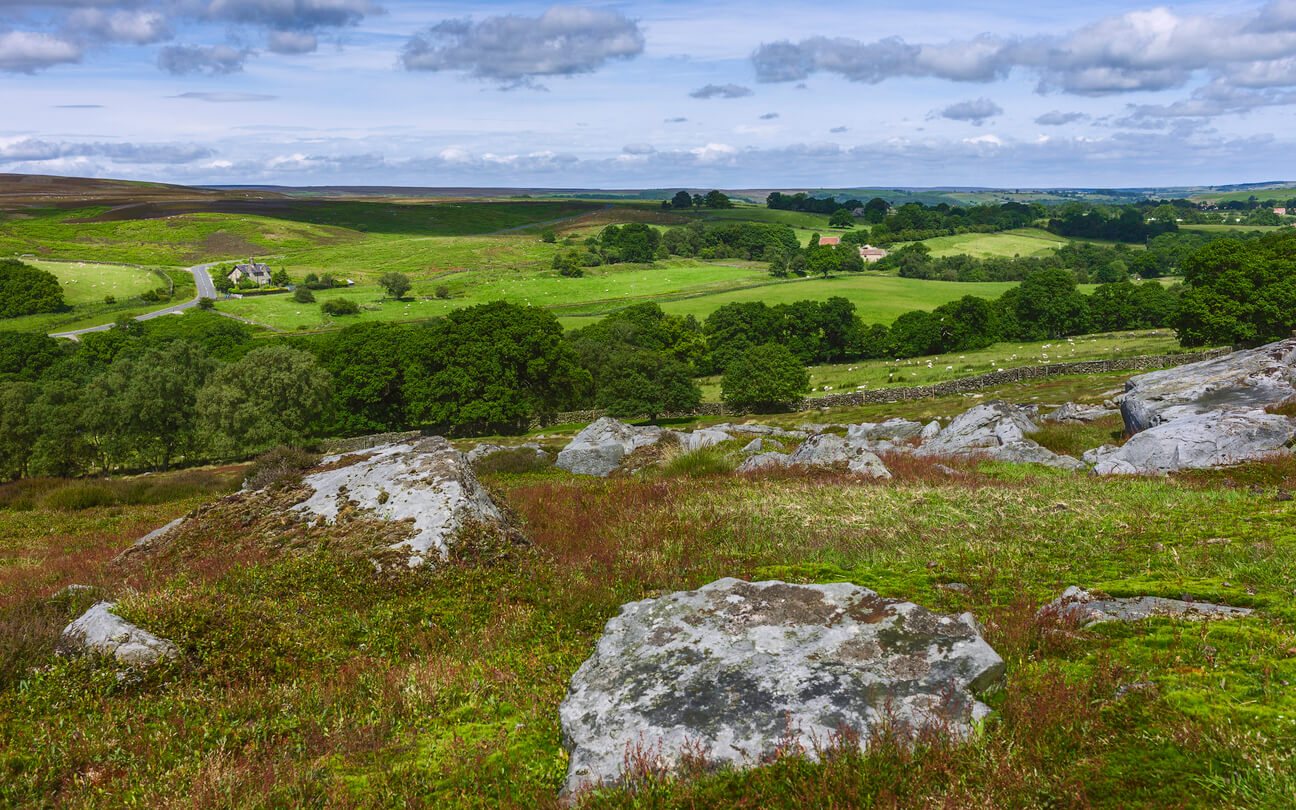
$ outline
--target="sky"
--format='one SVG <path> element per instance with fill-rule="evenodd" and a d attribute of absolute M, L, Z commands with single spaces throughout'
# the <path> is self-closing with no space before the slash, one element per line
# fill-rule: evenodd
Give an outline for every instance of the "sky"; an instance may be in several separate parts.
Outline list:
<path fill-rule="evenodd" d="M 550 188 L 1133 187 L 1223 184 L 1296 179 L 1296 1 L 1181 3 L 1162 6 L 1107 2 L 970 0 L 948 4 L 890 0 L 851 3 L 654 0 L 592 4 L 371 0 L 0 0 L 0 171 L 208 184 L 461 186 Z"/>

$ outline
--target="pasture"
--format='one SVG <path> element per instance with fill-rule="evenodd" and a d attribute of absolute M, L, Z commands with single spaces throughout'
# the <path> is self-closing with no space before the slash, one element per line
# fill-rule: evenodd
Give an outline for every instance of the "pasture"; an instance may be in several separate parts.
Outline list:
<path fill-rule="evenodd" d="M 922 242 L 930 248 L 934 257 L 966 254 L 978 259 L 996 257 L 1032 257 L 1048 255 L 1066 243 L 1067 239 L 1053 235 L 1041 229 L 1028 228 L 996 233 L 975 233 L 933 238 Z"/>
<path fill-rule="evenodd" d="M 102 303 L 107 295 L 119 299 L 136 296 L 151 289 L 166 286 L 166 282 L 146 269 L 120 265 L 79 262 L 60 262 L 25 260 L 30 265 L 49 272 L 57 277 L 63 289 L 65 301 L 72 306 L 91 303 Z"/>

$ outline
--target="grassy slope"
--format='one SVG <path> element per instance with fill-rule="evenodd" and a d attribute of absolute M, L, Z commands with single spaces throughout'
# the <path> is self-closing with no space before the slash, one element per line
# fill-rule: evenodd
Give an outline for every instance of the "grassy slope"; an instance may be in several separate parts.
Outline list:
<path fill-rule="evenodd" d="M 519 514 L 534 548 L 504 552 L 488 544 L 464 551 L 438 571 L 383 576 L 351 552 L 366 526 L 337 530 L 284 527 L 253 500 L 204 514 L 201 529 L 152 567 L 119 569 L 99 564 L 149 525 L 186 512 L 193 500 L 69 513 L 47 507 L 0 511 L 0 533 L 18 548 L 55 548 L 74 531 L 85 551 L 77 563 L 46 553 L 9 552 L 29 574 L 0 578 L 0 652 L 20 664 L 0 686 L 0 804 L 104 807 L 145 804 L 497 807 L 552 807 L 566 766 L 555 711 L 569 680 L 620 603 L 729 576 L 815 582 L 847 579 L 942 611 L 972 610 L 1009 666 L 1004 690 L 990 700 L 998 714 L 967 745 L 876 749 L 814 766 L 791 758 L 747 774 L 719 774 L 686 786 L 656 781 L 636 796 L 615 792 L 589 798 L 589 807 L 1019 806 L 1024 807 L 1282 807 L 1296 799 L 1296 769 L 1289 757 L 1294 735 L 1296 618 L 1290 583 L 1296 572 L 1296 505 L 1274 499 L 1275 489 L 1296 487 L 1296 467 L 1279 464 L 1168 479 L 1099 479 L 1025 467 L 950 461 L 955 473 L 892 458 L 893 482 L 864 482 L 831 474 L 748 479 L 728 473 L 594 480 L 551 473 L 488 476 L 487 482 Z M 86 604 L 41 598 L 71 581 L 102 585 L 121 600 L 124 615 L 181 644 L 185 663 L 119 682 L 111 668 L 54 658 L 43 645 Z M 1037 618 L 1034 609 L 1072 583 L 1126 594 L 1183 594 L 1261 608 L 1255 618 L 1204 625 L 1158 620 L 1086 631 Z M 955 580 L 971 586 L 966 595 L 936 587 Z M 913 405 L 891 406 L 891 415 L 914 416 Z"/>
<path fill-rule="evenodd" d="M 108 295 L 123 298 L 137 295 L 164 284 L 159 278 L 150 272 L 134 267 L 86 263 L 28 261 L 27 263 L 54 274 L 63 286 L 65 302 L 73 306 L 89 303 L 99 303 Z"/>

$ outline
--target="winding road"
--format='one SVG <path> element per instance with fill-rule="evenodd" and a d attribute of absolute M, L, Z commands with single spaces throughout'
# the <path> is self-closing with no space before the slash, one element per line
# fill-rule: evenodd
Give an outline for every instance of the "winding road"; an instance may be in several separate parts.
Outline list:
<path fill-rule="evenodd" d="M 186 302 L 136 316 L 135 320 L 143 321 L 178 312 L 196 306 L 201 298 L 217 299 L 218 295 L 207 269 L 222 263 L 220 261 L 183 268 L 191 273 L 194 279 L 197 292 L 196 298 Z M 61 332 L 49 333 L 51 337 L 77 340 L 79 335 L 88 333 L 106 331 L 112 328 L 114 324 L 105 324 L 98 326 Z"/>

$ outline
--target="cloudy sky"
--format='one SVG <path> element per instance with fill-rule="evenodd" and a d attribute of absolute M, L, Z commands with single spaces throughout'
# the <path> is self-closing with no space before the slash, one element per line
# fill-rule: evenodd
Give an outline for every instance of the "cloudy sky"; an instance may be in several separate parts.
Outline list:
<path fill-rule="evenodd" d="M 1233 183 L 1296 178 L 1296 0 L 1134 6 L 1130 3 L 982 0 L 940 8 L 905 0 L 858 3 L 649 0 L 601 4 L 352 0 L 0 0 L 0 171 L 112 177 L 191 183 L 470 185 L 547 187 L 994 186 L 1138 186 Z"/>

